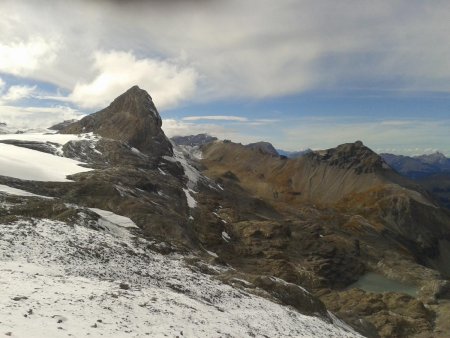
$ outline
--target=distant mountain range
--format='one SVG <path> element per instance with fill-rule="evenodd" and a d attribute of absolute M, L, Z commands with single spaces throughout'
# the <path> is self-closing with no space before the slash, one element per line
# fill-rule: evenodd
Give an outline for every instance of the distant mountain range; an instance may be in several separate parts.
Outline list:
<path fill-rule="evenodd" d="M 439 173 L 450 172 L 450 159 L 440 152 L 436 152 L 428 155 L 413 156 L 413 157 L 401 155 L 397 155 L 385 153 L 379 155 L 395 170 L 403 175 L 413 179 L 421 179 Z"/>
<path fill-rule="evenodd" d="M 191 146 L 200 146 L 208 143 L 217 140 L 217 138 L 203 133 L 203 134 L 184 136 L 175 136 L 170 139 L 174 142 L 174 143 L 178 145 Z"/>
<path fill-rule="evenodd" d="M 312 152 L 312 150 L 308 148 L 308 149 L 297 151 L 286 151 L 281 149 L 277 149 L 277 152 L 280 154 L 278 155 L 284 156 L 288 158 L 293 158 L 291 159 L 299 158 Z"/>
<path fill-rule="evenodd" d="M 292 159 L 301 157 L 312 152 L 311 148 L 299 151 L 287 151 L 280 149 L 276 149 L 271 143 L 264 141 L 259 142 L 251 143 L 246 145 L 246 147 L 253 149 L 259 150 L 261 153 L 270 154 L 273 156 L 281 156 Z M 177 145 L 200 146 L 207 144 L 214 141 L 216 142 L 219 138 L 211 136 L 207 134 L 197 134 L 199 135 L 179 136 L 175 136 L 170 139 Z"/>
<path fill-rule="evenodd" d="M 394 169 L 401 174 L 417 182 L 439 199 L 440 203 L 450 209 L 450 159 L 440 152 L 434 152 L 436 153 L 426 155 L 414 156 L 413 157 L 407 156 L 388 154 L 381 154 L 384 160 Z"/>

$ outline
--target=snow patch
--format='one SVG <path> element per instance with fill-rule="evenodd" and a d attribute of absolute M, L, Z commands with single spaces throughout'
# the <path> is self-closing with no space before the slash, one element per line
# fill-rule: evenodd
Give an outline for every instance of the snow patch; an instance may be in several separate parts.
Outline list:
<path fill-rule="evenodd" d="M 206 250 L 206 251 L 209 255 L 213 257 L 218 258 L 218 255 L 216 253 Z"/>
<path fill-rule="evenodd" d="M 81 162 L 72 159 L 56 156 L 38 151 L 12 145 L 0 143 L 0 175 L 12 177 L 25 180 L 46 181 L 59 181 L 63 182 L 70 181 L 65 176 L 81 172 L 91 171 L 92 169 L 79 166 Z"/>
<path fill-rule="evenodd" d="M 5 193 L 11 195 L 21 196 L 26 197 L 37 197 L 47 199 L 53 199 L 53 197 L 39 195 L 19 189 L 14 188 L 4 185 L 0 185 L 0 192 Z"/>
<path fill-rule="evenodd" d="M 232 239 L 231 238 L 227 232 L 226 231 L 222 231 L 222 239 L 223 237 L 224 241 L 228 242 Z"/>
<path fill-rule="evenodd" d="M 197 202 L 193 197 L 191 194 L 192 190 L 183 188 L 183 190 L 186 196 L 188 206 L 191 208 L 195 208 L 197 206 Z"/>
<path fill-rule="evenodd" d="M 89 209 L 97 214 L 107 221 L 121 227 L 128 228 L 138 228 L 136 224 L 129 218 L 124 216 L 118 215 L 110 211 L 100 209 L 96 208 L 89 208 Z"/>
<path fill-rule="evenodd" d="M 0 140 L 15 140 L 22 141 L 43 142 L 41 143 L 49 142 L 58 144 L 63 145 L 71 141 L 87 140 L 91 140 L 95 141 L 99 139 L 99 137 L 93 133 L 75 134 L 67 134 L 45 133 L 25 133 L 21 134 L 0 134 Z"/>
<path fill-rule="evenodd" d="M 174 153 L 173 157 L 164 156 L 165 159 L 174 162 L 179 162 L 182 166 L 184 170 L 184 172 L 188 179 L 188 183 L 187 184 L 188 188 L 193 189 L 195 188 L 197 183 L 201 176 L 200 172 L 194 167 L 190 164 L 188 162 L 182 150 L 175 146 L 173 149 L 173 153 Z"/>

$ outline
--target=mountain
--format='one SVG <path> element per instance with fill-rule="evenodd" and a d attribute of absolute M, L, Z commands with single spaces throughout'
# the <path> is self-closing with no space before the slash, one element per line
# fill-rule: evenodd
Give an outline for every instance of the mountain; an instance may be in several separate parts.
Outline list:
<path fill-rule="evenodd" d="M 384 160 L 393 168 L 400 173 L 412 179 L 418 179 L 427 177 L 439 173 L 450 172 L 450 159 L 446 157 L 440 152 L 437 152 L 433 154 L 416 156 L 412 157 L 400 155 L 386 154 L 381 154 Z"/>
<path fill-rule="evenodd" d="M 175 139 L 171 145 L 161 129 L 161 119 L 148 94 L 135 86 L 113 101 L 109 107 L 66 126 L 58 133 L 0 135 L 0 271 L 0 280 L 5 301 L 0 303 L 3 330 L 10 335 L 48 337 L 63 334 L 120 337 L 124 335 L 220 336 L 243 337 L 265 336 L 326 337 L 446 337 L 450 303 L 450 213 L 423 187 L 396 172 L 378 155 L 359 141 L 309 153 L 299 158 L 290 159 L 279 155 L 269 142 L 246 145 L 216 140 L 204 135 Z"/>
<path fill-rule="evenodd" d="M 388 154 L 380 154 L 383 158 L 390 166 L 403 175 L 415 181 L 437 198 L 442 205 L 450 209 L 450 159 L 441 153 L 437 151 L 436 153 L 411 157 L 407 156 Z"/>
<path fill-rule="evenodd" d="M 63 128 L 60 134 L 36 134 L 4 135 L 0 138 L 0 254 L 1 266 L 0 280 L 4 301 L 0 302 L 1 326 L 7 336 L 55 337 L 60 335 L 121 337 L 125 334 L 140 336 L 237 336 L 360 337 L 354 330 L 328 311 L 320 299 L 302 286 L 289 269 L 292 265 L 273 244 L 278 240 L 281 245 L 289 235 L 285 216 L 268 203 L 241 188 L 230 178 L 231 183 L 205 176 L 204 164 L 185 147 L 172 146 L 161 129 L 160 117 L 148 94 L 136 86 L 113 101 L 110 106 Z M 250 148 L 245 148 L 264 156 L 273 157 Z"/>
<path fill-rule="evenodd" d="M 122 141 L 139 150 L 144 153 L 151 154 L 155 156 L 165 155 L 172 156 L 172 147 L 170 142 L 161 129 L 162 122 L 158 112 L 149 94 L 136 85 L 118 97 L 106 108 L 94 114 L 89 115 L 76 122 L 72 123 L 60 130 L 60 133 L 67 134 L 89 133 L 92 132 L 105 138 L 109 138 Z"/>
<path fill-rule="evenodd" d="M 272 144 L 268 142 L 260 141 L 261 142 L 251 143 L 245 146 L 248 148 L 254 150 L 256 150 L 263 154 L 267 154 L 273 156 L 278 157 L 279 155 L 277 151 L 273 146 Z"/>
<path fill-rule="evenodd" d="M 209 135 L 207 134 L 197 134 L 199 135 L 179 136 L 175 136 L 170 139 L 177 145 L 192 146 L 201 146 L 208 143 L 213 142 L 217 140 L 217 138 Z"/>
<path fill-rule="evenodd" d="M 325 304 L 369 336 L 373 333 L 356 323 L 362 318 L 376 327 L 380 336 L 412 336 L 415 329 L 411 326 L 399 327 L 392 316 L 385 317 L 381 312 L 362 306 L 360 314 L 354 318 L 354 304 L 374 301 L 368 293 L 324 291 L 326 287 L 336 290 L 346 287 L 368 271 L 386 276 L 394 280 L 405 281 L 425 290 L 429 288 L 428 283 L 445 284 L 444 279 L 449 278 L 450 214 L 438 206 L 435 200 L 418 184 L 405 178 L 392 170 L 382 158 L 358 141 L 322 151 L 313 152 L 298 159 L 277 158 L 232 142 L 214 142 L 203 147 L 202 159 L 205 175 L 220 181 L 224 190 L 236 192 L 243 190 L 273 207 L 279 218 L 262 213 L 258 207 L 261 219 L 255 222 L 233 222 L 229 212 L 220 214 L 231 225 L 226 229 L 233 239 L 248 236 L 245 247 L 234 248 L 240 254 L 238 263 L 234 257 L 227 258 L 244 269 L 269 271 L 291 281 L 297 281 L 313 290 Z M 431 330 L 430 318 L 426 311 L 416 315 L 423 320 L 414 324 L 422 327 L 426 331 Z M 378 298 L 381 308 L 396 312 L 389 304 L 392 300 Z M 385 324 L 397 328 L 387 333 Z M 442 315 L 446 311 L 437 309 L 435 313 Z M 388 321 L 379 326 L 381 318 Z M 397 334 L 396 330 L 409 333 Z"/>

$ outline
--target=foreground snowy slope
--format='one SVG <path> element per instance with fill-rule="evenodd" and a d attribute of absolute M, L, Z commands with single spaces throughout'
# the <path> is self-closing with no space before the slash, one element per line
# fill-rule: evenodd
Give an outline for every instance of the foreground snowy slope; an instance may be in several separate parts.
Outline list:
<path fill-rule="evenodd" d="M 144 336 L 225 337 L 357 337 L 341 324 L 300 314 L 292 308 L 280 305 L 241 289 L 237 289 L 218 281 L 211 275 L 206 275 L 187 266 L 179 254 L 162 255 L 153 250 L 166 246 L 135 237 L 132 232 L 137 230 L 112 223 L 114 216 L 93 221 L 89 210 L 79 209 L 80 221 L 73 225 L 45 219 L 22 219 L 0 226 L 0 286 L 2 290 L 0 297 L 0 332 L 16 337 L 56 337 L 71 336 L 140 337 Z M 213 272 L 217 267 L 210 266 L 209 270 Z"/>

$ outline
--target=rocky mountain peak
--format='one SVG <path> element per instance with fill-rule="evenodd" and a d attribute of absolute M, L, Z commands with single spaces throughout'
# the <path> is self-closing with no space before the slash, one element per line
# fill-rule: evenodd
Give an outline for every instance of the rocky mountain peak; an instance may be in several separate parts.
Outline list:
<path fill-rule="evenodd" d="M 145 90 L 141 89 L 137 86 L 133 86 L 123 94 L 119 96 L 106 108 L 93 114 L 87 116 L 82 119 L 63 128 L 59 133 L 72 134 L 93 132 L 101 136 L 121 141 L 126 143 L 142 152 L 157 156 L 168 155 L 172 155 L 172 147 L 170 142 L 165 135 L 161 128 L 162 123 L 161 118 L 155 106 L 151 97 Z"/>
<path fill-rule="evenodd" d="M 274 156 L 279 156 L 278 152 L 277 151 L 273 146 L 272 143 L 260 141 L 262 142 L 251 143 L 247 145 L 246 146 L 246 147 L 251 149 L 256 150 L 264 154 L 268 154 Z"/>
<path fill-rule="evenodd" d="M 382 158 L 377 154 L 367 147 L 360 141 L 355 141 L 357 142 L 341 144 L 335 148 L 313 152 L 307 155 L 311 158 L 320 161 L 325 161 L 330 165 L 348 169 L 353 168 L 358 173 L 366 173 L 373 172 L 379 169 L 388 167 Z"/>

